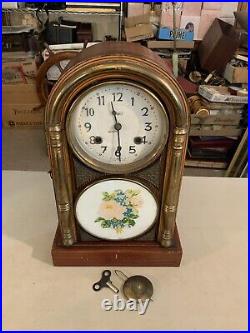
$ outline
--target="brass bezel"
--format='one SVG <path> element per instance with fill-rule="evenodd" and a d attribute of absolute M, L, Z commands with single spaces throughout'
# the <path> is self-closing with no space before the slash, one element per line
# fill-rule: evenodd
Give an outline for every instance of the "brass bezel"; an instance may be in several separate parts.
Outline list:
<path fill-rule="evenodd" d="M 74 215 L 77 222 L 80 227 L 81 228 L 87 233 L 92 236 L 98 239 L 114 242 L 125 241 L 135 239 L 147 233 L 156 223 L 159 216 L 160 208 L 160 206 L 156 196 L 150 188 L 144 184 L 139 181 L 130 178 L 116 177 L 107 177 L 107 178 L 95 181 L 79 191 L 76 196 L 74 203 Z M 133 237 L 131 237 L 124 239 L 116 239 L 102 238 L 95 235 L 86 230 L 80 223 L 77 217 L 76 212 L 76 206 L 79 199 L 82 195 L 85 192 L 90 188 L 94 186 L 99 183 L 105 182 L 111 180 L 122 180 L 134 183 L 139 185 L 148 191 L 152 196 L 155 201 L 157 207 L 156 214 L 155 218 L 149 227 L 141 233 Z"/>
<path fill-rule="evenodd" d="M 150 91 L 142 85 L 137 83 L 125 80 L 107 80 L 89 88 L 79 95 L 76 99 L 72 104 L 69 110 L 68 114 L 66 118 L 66 133 L 69 144 L 73 152 L 78 159 L 85 164 L 90 167 L 98 171 L 106 173 L 119 174 L 131 173 L 139 170 L 149 165 L 155 161 L 159 157 L 163 150 L 167 142 L 169 134 L 169 120 L 164 106 L 157 96 Z M 80 101 L 83 98 L 92 91 L 99 87 L 115 83 L 124 84 L 129 86 L 133 86 L 137 88 L 141 89 L 151 96 L 156 102 L 160 107 L 159 111 L 161 114 L 162 121 L 164 121 L 165 127 L 165 134 L 161 136 L 161 140 L 159 146 L 155 146 L 151 152 L 142 158 L 134 162 L 127 164 L 120 165 L 116 163 L 116 165 L 103 162 L 90 156 L 79 144 L 75 137 L 70 130 L 70 123 L 71 117 L 74 111 L 76 106 Z"/>

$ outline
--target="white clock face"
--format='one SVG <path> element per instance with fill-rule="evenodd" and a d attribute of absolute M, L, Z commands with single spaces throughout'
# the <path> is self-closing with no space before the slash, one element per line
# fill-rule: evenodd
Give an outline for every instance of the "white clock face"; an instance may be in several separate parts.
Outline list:
<path fill-rule="evenodd" d="M 88 90 L 75 101 L 69 113 L 67 120 L 67 133 L 69 144 L 78 158 L 97 170 L 118 173 L 129 172 L 134 171 L 146 166 L 156 158 L 161 153 L 167 140 L 168 134 L 168 119 L 165 111 L 161 103 L 156 97 L 143 87 L 133 84 L 122 82 L 109 82 L 100 84 Z"/>

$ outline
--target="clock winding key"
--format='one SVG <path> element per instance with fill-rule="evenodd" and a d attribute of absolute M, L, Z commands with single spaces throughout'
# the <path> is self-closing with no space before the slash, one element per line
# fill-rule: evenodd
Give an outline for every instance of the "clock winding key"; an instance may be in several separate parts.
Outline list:
<path fill-rule="evenodd" d="M 113 284 L 111 280 L 110 281 L 111 272 L 110 270 L 106 270 L 102 272 L 102 276 L 100 280 L 98 282 L 94 283 L 93 288 L 94 291 L 100 291 L 102 288 L 107 287 L 113 291 L 114 293 L 118 293 L 119 291 L 119 289 L 115 286 Z"/>

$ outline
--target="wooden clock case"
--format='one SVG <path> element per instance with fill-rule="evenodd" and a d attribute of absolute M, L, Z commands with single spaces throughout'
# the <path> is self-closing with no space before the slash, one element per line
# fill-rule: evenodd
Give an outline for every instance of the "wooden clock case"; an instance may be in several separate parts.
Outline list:
<path fill-rule="evenodd" d="M 179 266 L 182 255 L 182 250 L 176 225 L 176 215 L 184 163 L 189 126 L 189 113 L 187 101 L 184 93 L 169 71 L 164 61 L 150 50 L 137 44 L 124 42 L 104 42 L 86 49 L 72 59 L 50 94 L 46 109 L 45 125 L 48 148 L 58 216 L 58 227 L 52 249 L 52 256 L 54 265 L 63 266 Z M 156 95 L 164 106 L 169 120 L 169 134 L 167 143 L 159 158 L 143 169 L 129 174 L 117 175 L 99 172 L 88 167 L 74 156 L 68 144 L 65 129 L 67 113 L 76 97 L 85 90 L 101 82 L 117 80 L 136 83 L 142 85 Z M 147 186 L 155 195 L 159 204 L 159 216 L 153 228 L 142 236 L 132 240 L 120 241 L 106 241 L 93 237 L 80 228 L 74 216 L 74 207 L 75 199 L 80 190 L 99 180 L 114 177 L 133 179 Z"/>

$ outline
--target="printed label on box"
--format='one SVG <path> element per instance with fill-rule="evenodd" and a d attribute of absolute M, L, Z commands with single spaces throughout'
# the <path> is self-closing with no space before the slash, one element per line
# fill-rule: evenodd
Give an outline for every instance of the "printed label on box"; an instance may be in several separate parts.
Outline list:
<path fill-rule="evenodd" d="M 189 31 L 185 29 L 176 29 L 176 31 L 175 36 L 176 40 L 185 40 L 192 41 L 194 36 L 194 31 Z M 174 40 L 174 30 L 167 27 L 164 27 L 159 29 L 159 33 L 158 37 L 159 39 L 170 40 Z"/>

